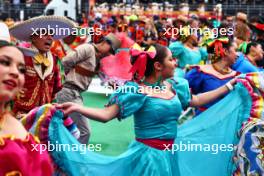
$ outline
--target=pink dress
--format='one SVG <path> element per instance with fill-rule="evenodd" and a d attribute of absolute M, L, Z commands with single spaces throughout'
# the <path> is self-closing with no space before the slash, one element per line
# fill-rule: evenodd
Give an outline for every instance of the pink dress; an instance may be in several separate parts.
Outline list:
<path fill-rule="evenodd" d="M 28 134 L 25 140 L 18 139 L 13 135 L 9 135 L 5 137 L 0 137 L 0 175 L 12 175 L 33 176 L 51 176 L 53 172 L 52 164 L 47 151 L 40 152 L 41 145 L 39 145 L 38 139 L 30 134 Z"/>

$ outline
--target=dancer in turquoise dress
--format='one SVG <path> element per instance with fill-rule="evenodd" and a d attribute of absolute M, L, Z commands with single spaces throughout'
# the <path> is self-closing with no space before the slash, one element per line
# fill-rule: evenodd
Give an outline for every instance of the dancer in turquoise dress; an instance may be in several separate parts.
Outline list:
<path fill-rule="evenodd" d="M 173 43 L 169 46 L 169 47 L 172 52 L 173 56 L 174 57 L 178 59 L 178 64 L 179 68 L 185 68 L 186 65 L 196 65 L 200 64 L 200 62 L 207 60 L 207 52 L 205 48 L 198 48 L 192 49 L 185 46 L 184 45 L 184 44 L 178 41 Z"/>
<path fill-rule="evenodd" d="M 56 106 L 63 110 L 65 116 L 74 111 L 77 111 L 88 116 L 91 119 L 103 122 L 109 121 L 117 117 L 120 121 L 134 114 L 134 127 L 136 140 L 132 143 L 127 151 L 119 156 L 115 157 L 109 157 L 90 152 L 86 155 L 80 155 L 76 153 L 70 156 L 63 152 L 54 152 L 53 155 L 57 164 L 67 173 L 71 175 L 112 175 L 123 176 L 121 175 L 146 176 L 176 176 L 180 175 L 179 170 L 180 164 L 177 158 L 177 154 L 171 151 L 175 139 L 177 134 L 177 120 L 183 110 L 188 106 L 199 106 L 209 102 L 228 92 L 228 88 L 232 87 L 233 81 L 227 86 L 223 86 L 213 91 L 195 96 L 191 96 L 189 89 L 188 83 L 184 78 L 172 79 L 167 79 L 173 76 L 175 67 L 175 63 L 170 52 L 166 47 L 159 45 L 151 46 L 144 52 L 136 43 L 131 50 L 133 66 L 131 70 L 134 75 L 135 82 L 127 82 L 124 86 L 119 88 L 111 97 L 108 106 L 104 109 L 87 108 L 70 102 Z M 51 123 L 49 130 L 49 139 L 51 143 L 56 142 L 60 144 L 66 143 L 76 143 L 66 136 L 60 138 L 64 130 L 60 131 L 58 125 L 59 117 Z M 54 116 L 62 116 L 58 114 Z"/>
<path fill-rule="evenodd" d="M 178 63 L 178 65 L 175 71 L 175 77 L 184 77 L 185 71 L 186 66 L 197 65 L 202 63 L 202 64 L 206 62 L 208 54 L 207 53 L 206 48 L 201 47 L 197 47 L 198 45 L 197 37 L 193 35 L 191 35 L 186 37 L 181 41 L 177 41 L 170 44 L 169 49 L 171 50 L 173 57 L 177 59 Z"/>
<path fill-rule="evenodd" d="M 263 129 L 264 110 L 262 93 L 264 89 L 263 73 L 254 73 L 240 77 L 239 82 L 233 91 L 221 101 L 210 108 L 201 114 L 196 118 L 185 123 L 177 128 L 177 135 L 173 145 L 187 144 L 198 145 L 197 149 L 189 150 L 174 146 L 170 152 L 179 158 L 175 161 L 179 164 L 180 176 L 230 176 L 234 172 L 234 176 L 246 176 L 251 174 L 260 175 L 264 169 L 263 158 L 263 154 L 262 141 L 264 140 Z M 110 157 L 94 153 L 80 144 L 69 132 L 63 125 L 63 113 L 51 105 L 45 105 L 36 109 L 37 113 L 29 114 L 35 119 L 35 123 L 28 123 L 28 127 L 32 133 L 38 135 L 42 143 L 52 145 L 66 145 L 66 149 L 63 150 L 59 148 L 49 151 L 56 165 L 69 175 L 79 176 L 80 175 L 113 175 L 118 176 L 135 175 L 171 175 L 162 170 L 156 174 L 150 174 L 149 169 L 152 165 L 154 160 L 152 154 L 155 153 L 155 159 L 161 161 L 155 165 L 156 170 L 160 168 L 166 157 L 164 152 L 145 145 L 139 142 L 133 142 L 126 152 L 116 157 Z M 145 166 L 146 172 L 136 173 Z M 235 151 L 231 148 L 238 144 L 238 150 Z M 45 134 L 49 138 L 40 138 Z M 36 128 L 35 124 L 43 124 Z M 179 174 L 172 171 L 173 175 Z M 143 160 L 147 157 L 148 161 Z M 107 133 L 105 139 L 107 141 Z M 201 149 L 199 145 L 203 146 Z"/>
<path fill-rule="evenodd" d="M 257 122 L 264 118 L 263 94 L 264 90 L 264 74 L 256 74 L 240 76 L 238 83 L 230 94 L 194 119 L 189 121 L 178 127 L 175 122 L 180 111 L 188 105 L 200 105 L 228 91 L 226 87 L 222 87 L 210 92 L 195 96 L 191 100 L 187 81 L 183 79 L 157 81 L 160 77 L 156 78 L 155 84 L 150 85 L 152 76 L 147 76 L 149 65 L 144 73 L 146 77 L 142 83 L 129 82 L 112 95 L 109 105 L 104 109 L 85 108 L 71 103 L 56 106 L 63 110 L 64 114 L 53 105 L 45 105 L 37 109 L 37 113 L 29 114 L 30 122 L 26 125 L 30 132 L 39 136 L 42 143 L 56 146 L 56 149 L 49 151 L 55 164 L 68 175 L 78 176 L 80 175 L 95 176 L 126 176 L 130 175 L 143 176 L 173 176 L 230 176 L 235 170 L 235 176 L 255 174 L 261 175 L 263 168 L 263 150 L 261 146 L 264 139 L 263 126 Z M 88 150 L 75 139 L 63 125 L 63 116 L 68 114 L 72 111 L 77 111 L 88 114 L 90 118 L 105 122 L 110 120 L 117 116 L 121 120 L 130 115 L 134 114 L 136 140 L 130 145 L 127 151 L 120 155 L 115 157 L 104 156 Z M 159 46 L 155 46 L 157 53 L 153 63 L 154 70 L 166 78 L 173 75 L 173 62 L 166 50 L 160 50 Z M 163 87 L 161 83 L 167 85 L 170 91 L 156 95 L 144 92 L 143 83 L 148 85 L 152 87 Z M 198 144 L 204 147 L 185 151 L 178 147 L 182 144 Z M 136 78 L 140 79 L 142 70 L 138 67 Z M 152 56 L 150 51 L 140 51 L 139 53 Z M 236 152 L 231 148 L 238 144 L 239 151 Z M 160 64 L 156 60 L 157 58 L 165 60 Z M 161 53 L 168 55 L 165 59 Z M 36 119 L 33 124 L 31 119 Z M 230 89 L 233 87 L 227 84 Z M 172 137 L 174 140 L 172 145 Z"/>

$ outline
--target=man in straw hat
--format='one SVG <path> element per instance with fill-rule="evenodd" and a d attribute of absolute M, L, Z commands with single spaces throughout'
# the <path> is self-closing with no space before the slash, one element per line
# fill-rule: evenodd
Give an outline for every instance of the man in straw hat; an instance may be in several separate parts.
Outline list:
<path fill-rule="evenodd" d="M 87 90 L 93 77 L 96 73 L 94 72 L 98 69 L 100 59 L 110 54 L 114 54 L 117 49 L 121 46 L 121 41 L 112 33 L 110 33 L 102 39 L 100 43 L 94 44 L 90 44 L 86 43 L 78 46 L 74 51 L 68 54 L 63 58 L 62 63 L 64 67 L 66 75 L 65 78 L 65 82 L 61 91 L 57 95 L 57 99 L 58 103 L 70 102 L 74 102 L 79 104 L 83 104 L 83 101 L 81 95 L 82 92 Z M 90 134 L 90 128 L 89 123 L 87 118 L 78 113 L 72 113 L 70 115 L 76 124 L 79 129 L 81 133 L 79 140 L 82 144 L 87 144 Z"/>
<path fill-rule="evenodd" d="M 50 48 L 54 39 L 60 39 L 68 36 L 70 32 L 61 32 L 60 29 L 68 29 L 72 30 L 75 24 L 71 21 L 66 18 L 62 17 L 52 16 L 42 16 L 33 18 L 18 24 L 10 28 L 10 32 L 13 36 L 19 40 L 30 42 L 32 44 L 31 48 L 36 50 L 37 54 L 33 57 L 25 56 L 26 72 L 25 77 L 26 83 L 25 81 L 24 89 L 20 93 L 15 100 L 13 111 L 18 115 L 23 114 L 28 112 L 35 107 L 48 103 L 51 103 L 55 97 L 55 95 L 61 88 L 60 72 L 59 68 L 57 64 L 57 58 L 52 55 Z"/>

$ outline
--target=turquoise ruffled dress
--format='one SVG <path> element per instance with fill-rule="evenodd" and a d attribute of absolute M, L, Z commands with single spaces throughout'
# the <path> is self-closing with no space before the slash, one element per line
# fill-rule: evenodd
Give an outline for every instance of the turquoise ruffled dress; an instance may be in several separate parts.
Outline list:
<path fill-rule="evenodd" d="M 132 142 L 127 151 L 120 155 L 114 157 L 106 156 L 90 151 L 78 142 L 69 132 L 63 124 L 63 115 L 61 111 L 57 110 L 50 114 L 50 118 L 47 118 L 42 114 L 49 111 L 47 104 L 39 108 L 35 121 L 30 131 L 40 137 L 42 133 L 48 133 L 48 141 L 50 145 L 70 145 L 70 150 L 57 148 L 49 152 L 53 159 L 55 164 L 68 175 L 107 176 L 172 176 L 231 176 L 234 172 L 240 173 L 244 176 L 254 173 L 262 174 L 261 169 L 264 170 L 260 161 L 264 149 L 259 146 L 259 150 L 249 151 L 248 147 L 255 149 L 256 147 L 244 145 L 243 138 L 241 143 L 239 132 L 243 124 L 248 122 L 249 117 L 264 119 L 264 107 L 262 103 L 261 94 L 264 90 L 263 74 L 247 75 L 236 85 L 234 90 L 221 100 L 195 118 L 177 127 L 176 122 L 181 111 L 187 106 L 191 96 L 190 96 L 188 84 L 186 80 L 177 78 L 177 81 L 170 80 L 172 87 L 176 94 L 170 99 L 161 99 L 134 92 L 132 91 L 139 90 L 138 84 L 129 82 L 117 92 L 113 94 L 110 104 L 118 104 L 120 108 L 119 119 L 121 120 L 134 113 L 135 129 L 135 133 L 136 137 L 146 139 L 150 138 L 163 139 L 170 139 L 175 138 L 171 151 L 164 151 L 153 148 L 136 141 Z M 48 131 L 35 126 L 39 123 L 39 118 L 42 122 L 42 124 L 48 127 Z M 246 154 L 234 150 L 239 143 L 240 149 L 246 152 Z M 126 89 L 130 86 L 131 91 L 121 92 Z M 253 151 L 255 155 L 247 154 Z M 263 139 L 259 134 L 259 141 Z M 194 147 L 188 147 L 194 143 Z M 264 129 L 263 125 L 258 128 Z M 239 159 L 234 160 L 234 156 Z M 183 146 L 186 144 L 187 148 Z"/>
<path fill-rule="evenodd" d="M 137 83 L 131 82 L 126 83 L 126 85 L 119 89 L 111 96 L 109 105 L 116 104 L 120 107 L 120 111 L 117 119 L 122 120 L 134 114 L 134 126 L 136 138 L 145 139 L 170 139 L 174 140 L 177 134 L 177 120 L 183 109 L 187 106 L 191 96 L 189 90 L 187 81 L 183 79 L 176 80 L 167 80 L 172 84 L 172 88 L 175 95 L 169 99 L 165 99 L 153 97 L 138 92 L 140 88 Z M 54 158 L 61 158 L 61 161 L 57 161 L 60 167 L 70 175 L 74 175 L 78 176 L 82 175 L 101 176 L 113 175 L 118 176 L 172 176 L 179 176 L 179 168 L 176 154 L 169 151 L 153 148 L 135 140 L 131 144 L 126 152 L 116 157 L 109 157 L 90 152 L 86 155 L 71 154 L 70 158 L 63 152 L 56 152 Z M 58 130 L 57 124 L 60 126 L 61 119 L 54 119 L 51 123 L 49 133 L 51 143 L 70 143 L 67 139 L 59 137 L 67 131 L 63 130 Z M 72 143 L 76 143 L 77 142 L 72 139 Z"/>
<path fill-rule="evenodd" d="M 201 47 L 197 50 L 192 50 L 188 48 L 185 47 L 182 43 L 177 41 L 170 44 L 169 49 L 171 50 L 173 57 L 178 59 L 178 67 L 182 69 L 184 69 L 186 65 L 197 65 L 202 61 L 208 60 L 207 59 L 208 54 L 205 48 Z"/>

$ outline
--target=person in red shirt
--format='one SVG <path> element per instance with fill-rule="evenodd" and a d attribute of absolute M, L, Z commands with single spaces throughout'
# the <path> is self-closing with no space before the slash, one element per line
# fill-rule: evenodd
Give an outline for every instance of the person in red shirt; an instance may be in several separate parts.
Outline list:
<path fill-rule="evenodd" d="M 61 82 L 60 71 L 57 63 L 57 59 L 50 51 L 51 46 L 54 39 L 59 39 L 63 38 L 67 36 L 56 32 L 53 36 L 50 32 L 52 30 L 40 31 L 50 28 L 50 29 L 63 28 L 74 28 L 74 23 L 66 18 L 62 17 L 48 16 L 43 17 L 36 17 L 16 25 L 10 29 L 10 33 L 15 37 L 20 40 L 27 41 L 31 41 L 32 45 L 31 48 L 36 50 L 37 54 L 34 56 L 25 56 L 26 71 L 25 76 L 26 81 L 23 89 L 19 93 L 14 102 L 13 112 L 18 116 L 21 114 L 25 114 L 35 107 L 43 105 L 43 104 L 52 103 L 55 97 L 55 95 L 62 87 Z M 37 32 L 33 33 L 32 28 L 39 29 Z M 43 28 L 39 28 L 40 25 Z"/>

